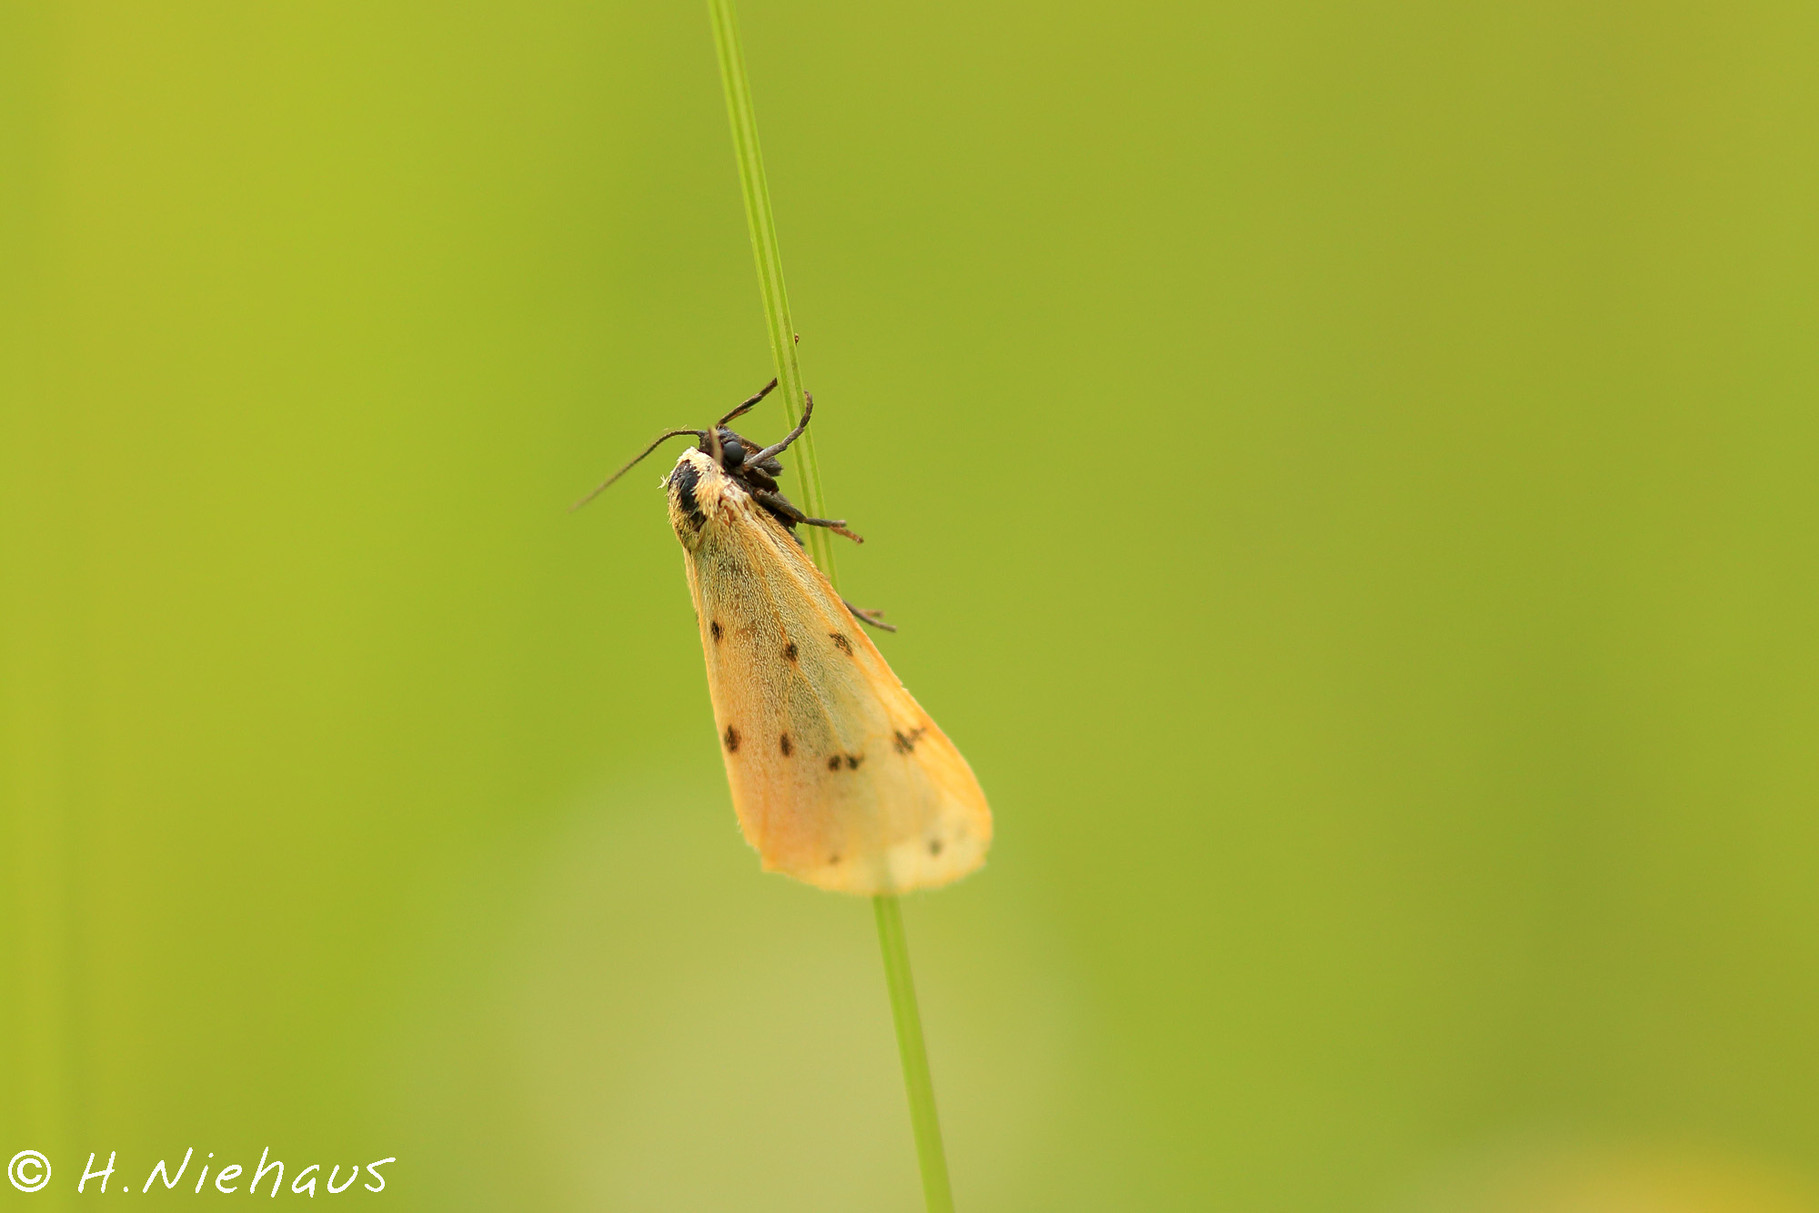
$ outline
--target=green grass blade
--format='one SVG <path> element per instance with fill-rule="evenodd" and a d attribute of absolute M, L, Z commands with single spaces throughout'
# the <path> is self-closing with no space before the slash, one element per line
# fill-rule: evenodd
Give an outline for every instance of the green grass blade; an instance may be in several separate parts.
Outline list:
<path fill-rule="evenodd" d="M 799 420 L 803 389 L 780 256 L 733 0 L 708 0 L 752 244 L 781 394 L 790 425 Z M 898 898 L 880 895 L 873 902 L 927 1206 L 930 1213 L 952 1213 L 953 1203 Z M 811 427 L 792 448 L 797 460 L 802 504 L 812 516 L 827 517 Z M 809 553 L 831 580 L 837 583 L 831 535 L 821 528 L 806 528 Z"/>
<path fill-rule="evenodd" d="M 916 1143 L 928 1213 L 951 1213 L 954 1207 L 909 959 L 899 900 L 895 895 L 874 897 L 874 907 Z"/>
<path fill-rule="evenodd" d="M 800 418 L 803 401 L 803 386 L 768 189 L 735 12 L 731 0 L 710 0 L 709 6 L 748 223 L 779 386 L 789 424 L 793 427 Z M 791 448 L 797 464 L 802 505 L 811 516 L 827 517 L 815 451 L 813 425 Z M 835 569 L 832 535 L 822 528 L 806 528 L 808 551 L 832 581 Z"/>

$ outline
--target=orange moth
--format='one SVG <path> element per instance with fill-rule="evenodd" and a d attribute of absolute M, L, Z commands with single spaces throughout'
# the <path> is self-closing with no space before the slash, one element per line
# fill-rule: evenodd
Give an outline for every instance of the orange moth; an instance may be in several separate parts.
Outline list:
<path fill-rule="evenodd" d="M 807 393 L 801 423 L 781 441 L 763 449 L 726 426 L 775 388 L 775 380 L 707 430 L 669 430 L 585 499 L 594 496 L 669 438 L 690 434 L 699 439 L 664 479 L 670 520 L 683 549 L 686 574 L 699 624 L 716 727 L 739 823 L 765 867 L 822 888 L 863 895 L 892 894 L 944 885 L 981 867 L 991 840 L 992 818 L 984 795 L 966 760 L 899 681 L 859 623 L 885 627 L 873 614 L 849 606 L 805 554 L 795 526 L 821 526 L 858 540 L 840 521 L 810 518 L 779 493 L 779 455 L 807 429 L 814 405 Z"/>

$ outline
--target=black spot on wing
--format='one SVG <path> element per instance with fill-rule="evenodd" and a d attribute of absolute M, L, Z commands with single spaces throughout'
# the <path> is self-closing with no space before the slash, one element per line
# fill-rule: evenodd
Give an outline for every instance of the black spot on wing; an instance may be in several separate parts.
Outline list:
<path fill-rule="evenodd" d="M 927 845 L 930 856 L 939 856 L 943 848 L 943 841 L 938 838 L 930 839 Z"/>
<path fill-rule="evenodd" d="M 838 632 L 829 634 L 836 647 L 849 656 L 855 654 L 851 641 L 844 635 Z"/>
<path fill-rule="evenodd" d="M 841 767 L 842 763 L 841 756 L 837 754 L 830 756 L 828 763 L 828 769 L 831 771 L 838 771 Z"/>
<path fill-rule="evenodd" d="M 907 754 L 912 752 L 917 742 L 927 731 L 926 726 L 920 726 L 906 733 L 900 730 L 893 733 L 893 746 L 900 753 Z"/>
<path fill-rule="evenodd" d="M 780 750 L 782 755 L 786 757 L 791 756 L 793 749 L 793 745 L 790 737 L 787 732 L 780 735 Z"/>
<path fill-rule="evenodd" d="M 730 753 L 737 751 L 740 741 L 740 734 L 734 725 L 729 724 L 724 733 L 723 740 L 726 750 Z"/>
<path fill-rule="evenodd" d="M 798 649 L 795 642 L 791 641 L 786 644 L 784 651 L 784 656 L 790 661 L 795 663 L 798 659 Z"/>
<path fill-rule="evenodd" d="M 713 639 L 717 642 L 722 638 L 723 632 L 722 626 L 718 620 L 712 620 L 710 623 L 710 631 Z"/>
<path fill-rule="evenodd" d="M 845 762 L 848 769 L 857 769 L 864 759 L 864 755 L 846 755 Z"/>

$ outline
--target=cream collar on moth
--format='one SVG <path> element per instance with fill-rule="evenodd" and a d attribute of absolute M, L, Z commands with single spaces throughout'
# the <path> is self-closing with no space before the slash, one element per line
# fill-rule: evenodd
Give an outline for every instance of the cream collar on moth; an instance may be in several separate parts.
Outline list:
<path fill-rule="evenodd" d="M 686 542 L 698 534 L 711 515 L 718 516 L 729 507 L 735 507 L 750 498 L 747 490 L 719 467 L 708 453 L 694 448 L 684 452 L 663 483 L 667 488 L 673 518 L 678 534 Z"/>

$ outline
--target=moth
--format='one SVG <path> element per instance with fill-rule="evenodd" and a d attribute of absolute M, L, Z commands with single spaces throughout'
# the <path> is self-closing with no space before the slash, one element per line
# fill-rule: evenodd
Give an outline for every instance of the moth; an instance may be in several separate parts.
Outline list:
<path fill-rule="evenodd" d="M 900 682 L 860 624 L 890 629 L 873 613 L 850 606 L 806 555 L 795 528 L 816 525 L 861 542 L 842 521 L 809 517 L 779 491 L 780 455 L 805 432 L 813 413 L 813 398 L 805 391 L 802 421 L 782 439 L 763 447 L 727 427 L 776 387 L 775 379 L 706 430 L 670 429 L 579 503 L 584 505 L 668 439 L 686 435 L 698 439 L 663 479 L 669 519 L 679 541 L 701 636 L 715 725 L 739 824 L 764 867 L 825 889 L 863 895 L 894 894 L 944 885 L 981 867 L 992 837 L 992 818 L 984 793 L 964 757 Z"/>

